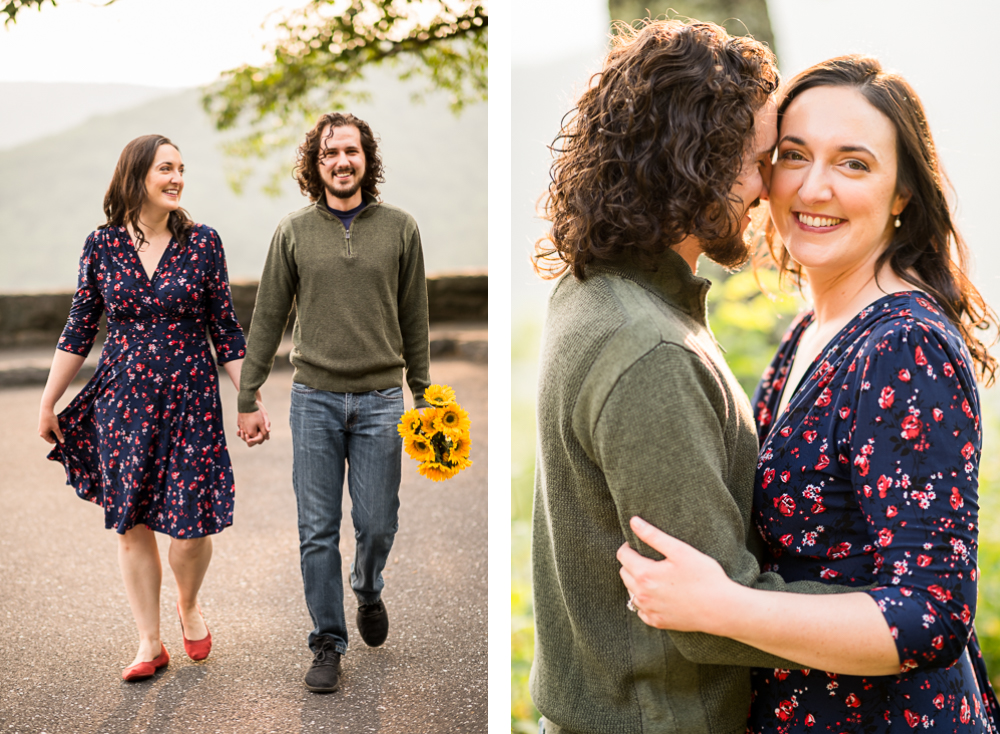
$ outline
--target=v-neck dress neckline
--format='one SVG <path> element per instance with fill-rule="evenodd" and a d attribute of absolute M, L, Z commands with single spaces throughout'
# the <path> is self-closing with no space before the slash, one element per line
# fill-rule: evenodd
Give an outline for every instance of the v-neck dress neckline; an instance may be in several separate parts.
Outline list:
<path fill-rule="evenodd" d="M 146 278 L 147 282 L 152 286 L 163 265 L 167 255 L 175 245 L 176 241 L 172 235 L 157 263 L 152 275 L 147 272 L 131 234 L 126 227 L 123 227 L 133 257 L 139 269 Z"/>
<path fill-rule="evenodd" d="M 787 414 L 800 388 L 809 381 L 815 370 L 829 354 L 830 350 L 836 348 L 842 340 L 845 333 L 857 329 L 857 323 L 866 313 L 870 313 L 888 299 L 904 296 L 930 298 L 924 291 L 913 289 L 885 294 L 866 306 L 857 313 L 827 341 L 803 373 L 796 385 L 792 386 L 786 382 L 776 396 L 777 400 L 773 404 L 777 412 L 773 417 L 775 426 Z M 793 325 L 791 339 L 794 343 L 784 364 L 787 368 L 786 378 L 792 371 L 801 341 L 806 329 L 815 322 L 815 310 L 811 309 L 802 315 L 798 323 Z M 791 387 L 793 391 L 783 409 L 780 409 L 785 392 Z"/>

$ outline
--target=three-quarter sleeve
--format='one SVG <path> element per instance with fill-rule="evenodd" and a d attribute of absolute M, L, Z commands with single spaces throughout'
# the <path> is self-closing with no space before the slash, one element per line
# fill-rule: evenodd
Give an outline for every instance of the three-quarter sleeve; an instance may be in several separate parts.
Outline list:
<path fill-rule="evenodd" d="M 243 331 L 238 321 L 232 302 L 232 297 L 227 268 L 221 239 L 215 230 L 208 228 L 208 236 L 214 266 L 207 272 L 207 300 L 208 328 L 217 356 L 218 365 L 244 358 L 246 354 L 246 344 Z"/>
<path fill-rule="evenodd" d="M 968 353 L 955 337 L 921 322 L 896 322 L 858 359 L 856 415 L 849 446 L 854 490 L 867 524 L 878 586 L 870 591 L 890 627 L 904 671 L 919 668 L 949 667 L 966 649 L 976 608 L 977 578 L 978 465 L 981 447 L 979 403 Z"/>
<path fill-rule="evenodd" d="M 98 330 L 105 303 L 99 281 L 104 277 L 99 266 L 98 239 L 100 230 L 89 235 L 84 245 L 79 264 L 78 283 L 66 324 L 57 344 L 57 349 L 86 357 L 92 349 Z"/>

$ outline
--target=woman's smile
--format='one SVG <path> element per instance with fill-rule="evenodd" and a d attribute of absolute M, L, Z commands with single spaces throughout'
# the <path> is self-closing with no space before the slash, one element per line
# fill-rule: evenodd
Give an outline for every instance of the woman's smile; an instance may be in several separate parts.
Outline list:
<path fill-rule="evenodd" d="M 800 228 L 804 231 L 822 233 L 831 232 L 846 223 L 847 219 L 828 216 L 820 214 L 813 214 L 802 212 L 794 212 L 795 217 Z"/>

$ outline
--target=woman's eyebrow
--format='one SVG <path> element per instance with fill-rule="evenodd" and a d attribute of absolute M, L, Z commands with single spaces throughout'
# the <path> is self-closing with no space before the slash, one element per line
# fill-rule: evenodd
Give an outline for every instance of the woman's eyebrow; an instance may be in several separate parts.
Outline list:
<path fill-rule="evenodd" d="M 857 145 L 847 145 L 841 146 L 838 150 L 841 152 L 859 152 L 864 153 L 868 155 L 877 160 L 877 156 L 869 149 L 863 146 Z"/>
<path fill-rule="evenodd" d="M 785 142 L 790 142 L 794 144 L 805 146 L 806 145 L 805 141 L 800 138 L 791 135 L 787 135 L 780 138 L 777 145 L 779 145 Z"/>
<path fill-rule="evenodd" d="M 877 160 L 878 158 L 871 150 L 864 146 L 858 145 L 844 145 L 837 148 L 838 152 L 860 152 L 868 155 Z M 802 139 L 791 135 L 787 135 L 780 138 L 778 145 L 786 142 L 802 146 L 806 146 L 806 142 Z"/>

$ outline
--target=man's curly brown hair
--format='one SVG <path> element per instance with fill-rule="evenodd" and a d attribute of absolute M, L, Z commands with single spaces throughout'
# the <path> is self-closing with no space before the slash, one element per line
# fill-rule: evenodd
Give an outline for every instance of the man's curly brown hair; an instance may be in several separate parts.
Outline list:
<path fill-rule="evenodd" d="M 578 279 L 584 279 L 587 264 L 597 261 L 614 262 L 631 255 L 639 265 L 653 270 L 664 251 L 692 235 L 709 244 L 739 237 L 740 217 L 736 210 L 739 200 L 731 194 L 753 140 L 754 116 L 779 85 L 773 52 L 750 37 L 730 37 L 724 29 L 712 23 L 655 20 L 636 28 L 620 25 L 602 71 L 592 77 L 590 86 L 567 117 L 551 149 L 557 156 L 550 170 L 551 181 L 543 205 L 543 216 L 553 223 L 549 233 L 535 244 L 535 268 L 545 277 L 555 277 L 570 269 Z"/>
<path fill-rule="evenodd" d="M 362 148 L 365 158 L 365 174 L 361 183 L 361 190 L 377 199 L 379 193 L 378 184 L 384 182 L 382 161 L 378 151 L 378 142 L 370 126 L 364 121 L 351 114 L 327 113 L 322 116 L 308 133 L 304 141 L 297 150 L 297 160 L 293 175 L 299 185 L 301 192 L 315 202 L 324 196 L 325 187 L 318 169 L 319 153 L 322 143 L 325 138 L 322 133 L 329 124 L 331 135 L 334 128 L 345 126 L 355 126 L 360 132 Z"/>

